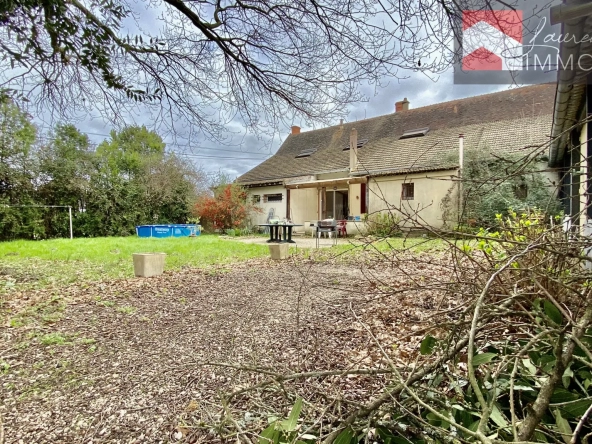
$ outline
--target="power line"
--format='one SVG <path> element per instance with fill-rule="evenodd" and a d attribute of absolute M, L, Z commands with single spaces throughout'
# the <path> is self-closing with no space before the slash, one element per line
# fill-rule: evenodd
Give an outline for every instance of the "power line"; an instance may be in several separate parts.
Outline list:
<path fill-rule="evenodd" d="M 197 154 L 191 154 L 174 152 L 175 155 L 190 157 L 192 157 L 200 159 L 218 159 L 241 160 L 246 160 L 261 161 L 265 160 L 270 157 L 268 156 L 264 158 L 258 158 L 246 157 L 244 158 L 231 156 L 227 157 L 219 156 L 204 156 Z"/>
<path fill-rule="evenodd" d="M 228 156 L 224 156 L 202 155 L 194 153 L 187 153 L 178 151 L 173 149 L 168 151 L 176 155 L 199 158 L 202 159 L 212 159 L 235 160 L 252 160 L 261 161 L 265 160 L 273 154 L 268 154 L 251 152 L 247 152 L 230 150 L 218 149 L 210 148 L 210 149 L 220 151 L 230 152 L 240 154 L 253 154 L 259 157 L 244 157 Z M 38 139 L 42 139 L 47 142 L 51 142 L 55 140 L 46 136 L 38 136 Z M 91 143 L 95 148 L 99 145 L 95 143 Z M 200 147 L 196 149 L 209 149 Z"/>
<path fill-rule="evenodd" d="M 267 156 L 271 156 L 272 154 L 273 153 L 265 154 L 267 153 L 258 152 L 246 151 L 228 150 L 220 148 L 198 147 L 189 144 L 185 145 L 180 145 L 171 143 L 171 145 L 178 147 L 187 146 L 185 147 L 193 148 L 197 150 L 208 150 L 221 151 L 234 153 L 239 154 L 251 154 Z"/>
<path fill-rule="evenodd" d="M 212 147 L 196 146 L 189 143 L 187 144 L 179 144 L 174 142 L 162 140 L 165 144 L 174 146 L 175 147 L 187 147 L 191 149 L 200 150 L 217 151 L 221 151 L 234 153 L 239 154 L 251 154 L 269 156 L 273 154 L 271 152 L 267 154 L 262 152 L 244 151 L 231 150 L 222 148 Z M 81 134 L 88 135 L 94 135 L 106 137 L 111 137 L 111 134 L 96 133 L 88 132 L 84 132 L 77 129 Z M 38 138 L 43 138 L 48 141 L 52 141 L 56 139 L 46 136 L 38 136 Z"/>

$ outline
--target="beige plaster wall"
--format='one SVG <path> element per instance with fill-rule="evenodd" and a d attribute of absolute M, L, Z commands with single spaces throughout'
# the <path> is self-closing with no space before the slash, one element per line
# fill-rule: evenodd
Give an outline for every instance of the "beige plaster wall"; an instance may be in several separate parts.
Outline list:
<path fill-rule="evenodd" d="M 399 215 L 403 220 L 409 218 L 420 223 L 440 228 L 443 224 L 441 202 L 453 185 L 451 176 L 456 176 L 456 170 L 441 171 L 392 176 L 377 177 L 369 179 L 369 214 L 384 211 L 390 208 L 394 213 Z M 401 200 L 402 183 L 414 183 L 414 200 Z"/>
<path fill-rule="evenodd" d="M 359 216 L 361 213 L 361 203 L 362 199 L 361 192 L 361 184 L 349 184 L 349 211 L 350 215 L 355 216 Z"/>
<path fill-rule="evenodd" d="M 399 212 L 402 219 L 411 218 L 419 224 L 426 224 L 438 228 L 443 226 L 441 202 L 455 183 L 450 177 L 458 175 L 456 170 L 446 170 L 442 171 L 370 178 L 368 184 L 369 193 L 368 208 L 369 214 L 386 210 L 390 207 L 395 213 Z M 250 199 L 254 195 L 262 196 L 258 206 L 263 209 L 263 213 L 253 213 L 251 220 L 253 225 L 266 222 L 270 209 L 274 208 L 276 216 L 282 219 L 288 217 L 298 224 L 318 220 L 318 188 L 312 188 L 290 189 L 290 215 L 286 215 L 287 199 L 287 190 L 282 186 L 249 188 L 248 193 Z M 349 201 L 350 215 L 358 217 L 361 213 L 361 184 L 349 184 Z M 405 181 L 414 183 L 414 200 L 401 200 L 402 185 Z M 559 182 L 559 174 L 549 171 L 544 173 L 550 187 L 554 188 Z M 283 197 L 282 202 L 263 202 L 263 195 L 281 193 Z M 344 173 L 318 174 L 318 180 L 341 178 Z M 348 226 L 348 231 L 351 235 L 356 233 L 362 224 L 349 221 Z M 302 226 L 295 231 L 303 231 Z"/>
<path fill-rule="evenodd" d="M 260 202 L 256 205 L 264 211 L 260 213 L 253 212 L 251 215 L 251 222 L 253 226 L 262 223 L 266 223 L 270 211 L 273 207 L 276 216 L 282 219 L 286 217 L 287 191 L 283 186 L 279 185 L 278 186 L 260 187 L 256 187 L 248 189 L 247 194 L 251 202 L 254 195 L 260 195 Z M 263 194 L 278 194 L 282 193 L 282 202 L 270 202 L 264 203 Z"/>
<path fill-rule="evenodd" d="M 318 190 L 315 188 L 305 188 L 301 189 L 290 189 L 290 210 L 293 223 L 304 224 L 305 221 L 312 221 L 317 220 L 318 208 Z M 303 227 L 297 227 L 295 231 L 302 231 Z"/>
<path fill-rule="evenodd" d="M 371 178 L 368 185 L 370 191 L 369 204 L 369 214 L 386 210 L 390 207 L 394 213 L 405 219 L 410 218 L 418 224 L 440 228 L 443 224 L 441 203 L 443 198 L 448 194 L 451 188 L 457 183 L 452 181 L 451 176 L 456 176 L 456 169 L 436 172 Z M 548 185 L 552 191 L 556 192 L 559 181 L 559 175 L 554 171 L 545 171 L 543 174 Z M 414 200 L 401 200 L 402 183 L 414 183 Z M 545 164 L 541 164 L 541 170 L 545 170 Z M 457 196 L 455 191 L 452 195 L 455 200 Z"/>
<path fill-rule="evenodd" d="M 349 176 L 349 171 L 342 171 L 340 172 L 324 173 L 320 173 L 315 176 L 317 176 L 317 180 L 321 180 L 342 179 L 347 179 Z"/>

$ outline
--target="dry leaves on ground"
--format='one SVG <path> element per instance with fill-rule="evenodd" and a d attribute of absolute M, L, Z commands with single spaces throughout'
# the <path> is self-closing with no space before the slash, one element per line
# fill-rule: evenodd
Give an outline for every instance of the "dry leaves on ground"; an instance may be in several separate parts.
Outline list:
<path fill-rule="evenodd" d="M 157 278 L 121 280 L 34 291 L 11 298 L 3 308 L 4 321 L 0 346 L 2 414 L 7 443 L 75 443 L 212 442 L 217 432 L 208 427 L 221 417 L 220 395 L 269 379 L 263 370 L 286 373 L 352 368 L 384 368 L 384 358 L 372 337 L 377 337 L 395 360 L 408 360 L 417 356 L 417 346 L 436 315 L 454 307 L 456 301 L 444 300 L 436 288 L 448 279 L 445 261 L 425 253 L 419 262 L 401 258 L 399 269 L 359 267 L 354 264 L 316 263 L 304 260 L 275 263 L 261 258 L 230 267 L 171 272 Z M 301 381 L 299 390 L 312 398 L 321 396 L 341 398 L 347 403 L 374 397 L 381 388 L 380 379 L 357 375 L 346 378 L 332 377 L 309 383 Z M 238 400 L 233 409 L 245 408 L 241 421 L 254 424 L 267 413 L 264 407 L 252 412 L 250 399 Z M 406 291 L 417 287 L 413 273 L 418 265 L 433 282 L 422 282 L 422 290 Z M 44 318 L 43 303 L 50 314 L 52 304 L 59 306 L 59 316 Z M 14 319 L 21 319 L 24 324 L 15 328 Z M 254 372 L 237 367 L 258 368 Z"/>

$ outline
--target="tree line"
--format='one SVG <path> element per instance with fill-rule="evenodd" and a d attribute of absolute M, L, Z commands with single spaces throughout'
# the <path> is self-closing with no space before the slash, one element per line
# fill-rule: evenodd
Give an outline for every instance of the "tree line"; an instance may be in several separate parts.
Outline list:
<path fill-rule="evenodd" d="M 162 223 L 185 223 L 189 219 L 197 197 L 206 187 L 206 176 L 199 168 L 164 150 L 166 145 L 158 134 L 143 127 L 132 126 L 116 131 L 94 149 L 87 136 L 71 124 L 58 124 L 47 138 L 40 136 L 30 117 L 9 99 L 5 98 L 0 101 L 0 240 L 23 239 L 39 239 L 69 236 L 69 209 L 56 206 L 72 206 L 74 237 L 121 236 L 134 234 L 136 225 Z"/>

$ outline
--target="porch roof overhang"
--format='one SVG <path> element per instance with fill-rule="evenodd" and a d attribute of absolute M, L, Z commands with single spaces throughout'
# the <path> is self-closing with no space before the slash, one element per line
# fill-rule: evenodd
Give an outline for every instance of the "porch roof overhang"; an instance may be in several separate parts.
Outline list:
<path fill-rule="evenodd" d="M 563 60 L 577 60 L 579 69 L 565 69 L 562 64 L 558 65 L 557 84 L 548 163 L 550 167 L 557 167 L 561 165 L 569 140 L 570 132 L 576 125 L 581 124 L 580 120 L 581 112 L 585 104 L 585 99 L 587 79 L 587 75 L 590 71 L 590 63 L 588 58 L 580 65 L 583 55 L 591 54 L 592 46 L 589 39 L 571 38 L 561 42 L 559 54 Z M 592 23 L 589 4 L 581 4 L 576 0 L 566 0 L 560 8 L 555 7 L 554 14 L 558 14 L 555 19 L 556 23 L 562 22 L 561 36 L 582 36 Z M 582 15 L 576 14 L 574 18 L 570 18 L 569 11 L 580 11 Z"/>
<path fill-rule="evenodd" d="M 319 180 L 297 183 L 286 184 L 285 187 L 288 189 L 317 188 L 333 186 L 341 186 L 345 185 L 354 184 L 367 183 L 367 176 L 361 177 L 353 177 L 334 179 Z"/>

